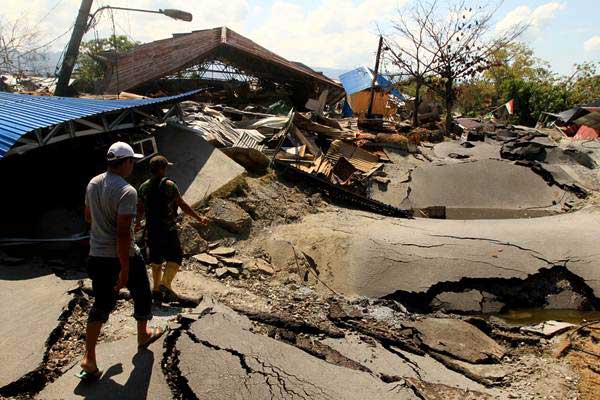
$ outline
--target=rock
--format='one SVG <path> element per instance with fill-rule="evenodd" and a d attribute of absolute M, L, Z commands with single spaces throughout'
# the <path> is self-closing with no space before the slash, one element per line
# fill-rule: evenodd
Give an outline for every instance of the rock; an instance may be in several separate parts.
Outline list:
<path fill-rule="evenodd" d="M 532 333 L 537 334 L 546 337 L 551 337 L 566 331 L 572 328 L 576 327 L 576 325 L 568 323 L 556 321 L 546 321 L 539 324 L 532 326 L 521 327 L 521 332 Z"/>
<path fill-rule="evenodd" d="M 268 275 L 273 275 L 275 271 L 274 270 L 270 263 L 262 259 L 255 259 L 244 264 L 245 269 L 252 271 L 256 271 Z"/>
<path fill-rule="evenodd" d="M 485 314 L 498 313 L 505 307 L 505 304 L 497 299 L 498 298 L 494 295 L 484 291 L 485 292 L 481 292 L 483 297 L 481 312 Z"/>
<path fill-rule="evenodd" d="M 406 321 L 402 322 L 403 326 L 414 328 L 417 332 L 424 345 L 436 352 L 450 356 L 454 358 L 472 363 L 483 363 L 497 361 L 501 359 L 506 352 L 505 348 L 497 343 L 478 329 L 465 321 L 447 318 L 425 318 L 425 319 L 413 322 Z"/>
<path fill-rule="evenodd" d="M 241 260 L 236 258 L 227 257 L 223 257 L 222 259 L 221 257 L 221 262 L 222 262 L 228 266 L 237 268 L 241 268 L 244 264 L 245 263 Z"/>
<path fill-rule="evenodd" d="M 212 203 L 209 211 L 206 216 L 220 226 L 234 233 L 242 233 L 248 231 L 252 223 L 252 219 L 248 213 L 235 203 L 222 199 L 215 199 Z"/>
<path fill-rule="evenodd" d="M 219 247 L 217 248 L 209 251 L 208 253 L 213 256 L 221 258 L 224 257 L 229 257 L 235 255 L 236 251 L 234 248 L 228 247 Z"/>
<path fill-rule="evenodd" d="M 217 266 L 218 264 L 218 259 L 208 254 L 204 253 L 193 256 L 194 259 L 206 265 L 211 266 Z"/>
<path fill-rule="evenodd" d="M 229 276 L 235 277 L 239 277 L 240 272 L 237 268 L 229 267 L 221 267 L 216 269 L 215 273 L 216 273 L 217 278 L 221 279 L 226 277 Z"/>
<path fill-rule="evenodd" d="M 481 292 L 477 290 L 470 290 L 462 292 L 444 292 L 439 294 L 432 300 L 431 305 L 434 310 L 443 310 L 451 312 L 481 312 L 482 306 L 483 296 Z"/>
<path fill-rule="evenodd" d="M 550 294 L 546 296 L 546 306 L 543 308 L 550 309 L 567 309 L 580 310 L 584 309 L 587 303 L 587 299 L 580 294 L 571 290 L 564 290 L 556 294 Z"/>
<path fill-rule="evenodd" d="M 189 223 L 182 224 L 179 232 L 179 236 L 182 249 L 184 254 L 190 256 L 205 252 L 208 248 L 208 244 L 206 240 L 204 240 L 196 228 Z"/>

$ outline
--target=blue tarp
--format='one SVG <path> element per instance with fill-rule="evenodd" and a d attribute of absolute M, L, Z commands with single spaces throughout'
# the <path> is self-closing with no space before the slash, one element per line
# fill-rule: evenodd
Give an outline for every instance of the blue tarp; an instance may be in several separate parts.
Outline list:
<path fill-rule="evenodd" d="M 351 71 L 341 74 L 339 78 L 348 96 L 366 89 L 370 89 L 373 81 L 373 72 L 366 67 L 362 66 Z M 390 92 L 394 96 L 401 100 L 405 100 L 405 96 L 394 87 L 392 82 L 380 74 L 377 75 L 376 85 Z"/>

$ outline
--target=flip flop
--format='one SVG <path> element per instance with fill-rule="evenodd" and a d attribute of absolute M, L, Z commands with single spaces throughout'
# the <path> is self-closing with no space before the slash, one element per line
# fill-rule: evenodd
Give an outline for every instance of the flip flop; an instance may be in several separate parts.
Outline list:
<path fill-rule="evenodd" d="M 161 328 L 157 326 L 152 329 L 153 332 L 148 340 L 142 344 L 138 344 L 138 350 L 146 349 L 147 348 L 153 343 L 159 339 L 166 331 L 166 329 L 161 329 Z"/>
<path fill-rule="evenodd" d="M 83 381 L 93 381 L 97 380 L 101 377 L 103 372 L 98 368 L 96 368 L 96 370 L 92 372 L 89 372 L 82 369 L 81 371 L 75 374 L 76 377 Z"/>

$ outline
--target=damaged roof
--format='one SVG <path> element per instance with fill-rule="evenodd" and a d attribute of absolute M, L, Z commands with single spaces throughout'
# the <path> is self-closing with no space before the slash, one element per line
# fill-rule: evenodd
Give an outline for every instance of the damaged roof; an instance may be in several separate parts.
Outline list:
<path fill-rule="evenodd" d="M 217 59 L 231 63 L 244 72 L 268 79 L 290 81 L 311 82 L 327 88 L 342 91 L 341 85 L 323 75 L 300 63 L 290 61 L 260 46 L 251 40 L 225 27 L 220 27 L 183 34 L 176 34 L 171 38 L 155 41 L 137 46 L 128 52 L 117 55 L 107 59 L 108 75 L 105 85 L 104 93 L 114 93 L 132 89 L 147 82 L 164 77 L 208 60 Z"/>
<path fill-rule="evenodd" d="M 159 105 L 173 102 L 177 102 L 200 92 L 197 90 L 174 96 L 131 100 L 101 100 L 48 96 L 35 96 L 23 94 L 0 92 L 0 159 L 2 159 L 6 154 L 24 135 L 61 124 L 67 122 L 111 112 L 136 108 L 153 105 Z"/>

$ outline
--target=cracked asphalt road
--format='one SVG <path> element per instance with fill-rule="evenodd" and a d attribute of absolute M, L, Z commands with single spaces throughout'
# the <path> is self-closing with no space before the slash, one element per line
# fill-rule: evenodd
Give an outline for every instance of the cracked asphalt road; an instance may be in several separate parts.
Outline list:
<path fill-rule="evenodd" d="M 465 278 L 525 278 L 545 268 L 560 265 L 581 278 L 593 291 L 596 297 L 600 296 L 600 253 L 596 245 L 600 232 L 600 210 L 591 207 L 573 213 L 530 219 L 496 220 L 445 220 L 421 219 L 393 221 L 368 217 L 357 211 L 346 210 L 305 217 L 300 223 L 276 227 L 268 237 L 255 239 L 257 245 L 288 241 L 314 259 L 321 273 L 321 279 L 335 290 L 346 295 L 362 295 L 370 297 L 382 297 L 398 291 L 413 292 L 425 292 L 436 284 L 444 282 L 457 282 Z"/>

